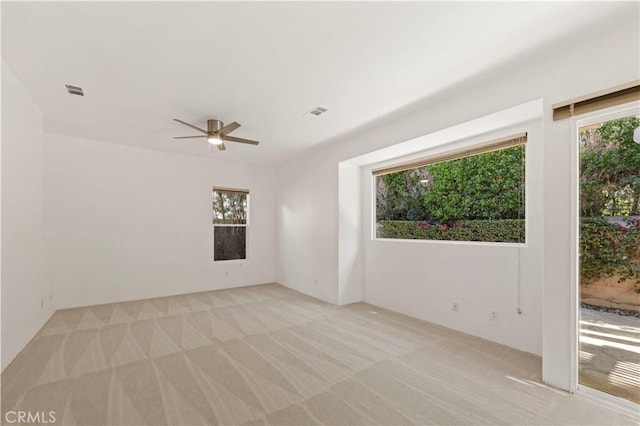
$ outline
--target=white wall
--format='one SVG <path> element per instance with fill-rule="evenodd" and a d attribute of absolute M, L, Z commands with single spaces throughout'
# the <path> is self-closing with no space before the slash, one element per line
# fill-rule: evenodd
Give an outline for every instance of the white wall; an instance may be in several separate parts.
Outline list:
<path fill-rule="evenodd" d="M 45 151 L 45 209 L 47 216 L 45 223 L 55 301 L 58 308 L 99 304 L 271 282 L 275 281 L 275 169 L 130 147 L 120 145 L 53 135 L 48 135 Z M 211 194 L 212 186 L 250 189 L 250 203 L 248 257 L 246 261 L 212 262 L 213 234 L 211 222 Z"/>
<path fill-rule="evenodd" d="M 316 162 L 314 157 L 310 156 L 278 170 L 278 192 L 277 231 L 278 241 L 277 262 L 278 282 L 291 288 L 335 304 L 339 302 L 338 287 L 338 231 L 337 227 L 338 191 L 338 162 L 328 162 L 323 157 L 321 162 Z"/>
<path fill-rule="evenodd" d="M 521 328 L 523 341 L 509 339 L 505 344 L 526 346 L 536 353 L 542 335 L 543 378 L 548 384 L 567 390 L 572 388 L 571 372 L 575 362 L 573 358 L 572 335 L 571 264 L 571 172 L 571 126 L 569 120 L 552 122 L 552 107 L 555 103 L 637 79 L 639 75 L 640 49 L 638 20 L 633 15 L 604 33 L 595 28 L 592 39 L 584 38 L 569 49 L 555 52 L 550 46 L 545 56 L 504 69 L 502 73 L 481 76 L 475 81 L 424 104 L 420 109 L 414 108 L 381 121 L 378 126 L 336 141 L 285 165 L 278 172 L 279 199 L 278 224 L 278 282 L 329 301 L 338 301 L 338 163 L 368 152 L 428 134 L 539 98 L 543 99 L 542 148 L 543 228 L 544 266 L 543 299 L 541 311 L 524 314 L 543 317 L 541 329 L 529 336 L 526 327 Z M 446 307 L 452 302 L 450 294 L 432 294 L 435 300 L 428 303 Z M 475 272 L 484 286 L 494 273 L 484 270 Z M 509 301 L 495 300 L 499 311 L 511 310 Z M 454 257 L 467 248 L 450 248 Z M 450 314 L 442 312 L 437 319 L 444 323 Z M 496 325 L 485 324 L 484 335 L 492 333 L 488 328 Z M 364 281 L 365 301 L 370 284 Z M 410 288 L 406 290 L 405 297 L 415 297 Z M 318 276 L 322 278 L 318 286 L 313 285 Z M 507 282 L 512 278 L 504 277 L 500 282 Z M 488 254 L 488 259 L 494 259 L 495 253 Z M 410 259 L 404 266 L 411 268 Z M 458 283 L 465 279 L 459 275 Z"/>
<path fill-rule="evenodd" d="M 357 165 L 341 162 L 339 166 L 339 210 L 338 227 L 339 249 L 338 255 L 339 269 L 338 274 L 339 304 L 347 304 L 363 300 L 363 259 L 361 247 L 362 241 L 363 218 L 361 198 L 362 191 L 361 170 Z"/>
<path fill-rule="evenodd" d="M 526 153 L 526 201 L 527 233 L 526 244 L 507 244 L 444 242 L 401 240 L 364 239 L 365 300 L 370 303 L 539 355 L 542 351 L 543 235 L 542 183 L 542 154 L 541 121 L 537 120 L 512 127 L 485 133 L 481 136 L 447 144 L 417 154 L 413 157 L 423 157 L 463 146 L 477 145 L 524 132 L 528 134 Z M 363 206 L 373 206 L 375 196 L 371 167 L 364 167 L 362 171 Z M 363 229 L 370 237 L 372 226 L 372 208 L 366 208 L 362 219 Z M 498 312 L 498 322 L 490 319 L 490 312 Z M 458 302 L 458 312 L 452 310 L 452 302 Z"/>
<path fill-rule="evenodd" d="M 2 268 L 2 297 L 2 326 L 1 335 L 2 343 L 1 366 L 3 370 L 32 338 L 53 313 L 53 307 L 49 297 L 51 290 L 46 274 L 46 265 L 42 235 L 43 223 L 43 115 L 10 68 L 2 60 L 2 190 Z"/>

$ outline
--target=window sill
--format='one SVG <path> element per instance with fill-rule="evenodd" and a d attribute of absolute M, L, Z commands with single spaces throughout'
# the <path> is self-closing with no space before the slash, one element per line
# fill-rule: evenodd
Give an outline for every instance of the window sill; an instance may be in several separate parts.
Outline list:
<path fill-rule="evenodd" d="M 416 239 L 406 239 L 384 238 L 373 237 L 371 241 L 390 242 L 410 243 L 429 244 L 438 244 L 461 245 L 479 246 L 502 247 L 528 247 L 528 243 L 495 242 L 473 241 L 438 240 Z"/>

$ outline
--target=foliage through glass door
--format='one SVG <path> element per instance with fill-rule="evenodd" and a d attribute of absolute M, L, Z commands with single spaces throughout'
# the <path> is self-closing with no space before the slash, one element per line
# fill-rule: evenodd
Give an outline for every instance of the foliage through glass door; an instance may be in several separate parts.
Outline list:
<path fill-rule="evenodd" d="M 640 144 L 633 141 L 633 132 L 640 124 L 640 117 L 632 116 L 580 128 L 579 134 L 580 248 L 579 275 L 580 287 L 579 384 L 639 403 L 640 399 L 640 163 Z"/>

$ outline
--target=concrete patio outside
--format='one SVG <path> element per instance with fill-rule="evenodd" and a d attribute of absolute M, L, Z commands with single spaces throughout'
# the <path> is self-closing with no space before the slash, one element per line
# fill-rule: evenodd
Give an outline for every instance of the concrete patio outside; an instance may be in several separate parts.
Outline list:
<path fill-rule="evenodd" d="M 580 321 L 580 344 L 579 359 L 580 363 L 579 380 L 580 384 L 629 400 L 636 403 L 640 403 L 640 319 L 633 316 L 626 316 L 584 308 L 582 307 Z"/>

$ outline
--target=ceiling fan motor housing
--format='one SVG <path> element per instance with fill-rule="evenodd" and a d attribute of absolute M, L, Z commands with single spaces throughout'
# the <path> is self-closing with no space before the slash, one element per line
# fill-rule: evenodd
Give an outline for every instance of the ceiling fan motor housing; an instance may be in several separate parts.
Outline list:
<path fill-rule="evenodd" d="M 211 119 L 207 121 L 207 129 L 209 134 L 213 133 L 216 134 L 223 128 L 223 122 L 219 120 Z"/>

